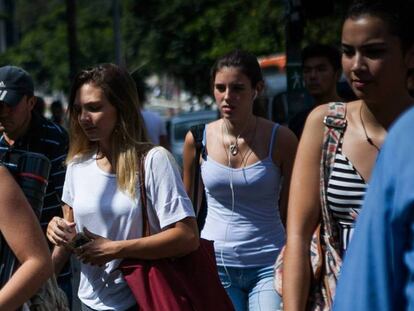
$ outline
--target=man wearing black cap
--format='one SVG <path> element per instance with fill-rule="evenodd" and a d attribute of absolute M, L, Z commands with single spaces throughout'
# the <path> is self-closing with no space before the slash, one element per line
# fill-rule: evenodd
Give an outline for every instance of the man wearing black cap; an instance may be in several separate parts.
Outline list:
<path fill-rule="evenodd" d="M 62 217 L 61 198 L 65 174 L 65 168 L 63 164 L 66 157 L 68 146 L 68 135 L 63 128 L 47 120 L 33 111 L 36 101 L 33 80 L 27 72 L 20 68 L 13 66 L 0 67 L 0 121 L 2 134 L 0 138 L 0 158 L 11 171 L 17 167 L 17 160 L 22 153 L 29 152 L 41 153 L 51 160 L 51 169 L 40 221 L 43 229 L 46 230 L 49 220 L 55 216 Z M 70 264 L 62 270 L 57 282 L 68 296 L 70 302 L 72 295 Z"/>

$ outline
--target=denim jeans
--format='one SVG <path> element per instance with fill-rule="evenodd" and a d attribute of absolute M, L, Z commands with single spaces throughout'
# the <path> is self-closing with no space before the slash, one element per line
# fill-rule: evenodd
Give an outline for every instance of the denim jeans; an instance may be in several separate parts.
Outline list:
<path fill-rule="evenodd" d="M 222 266 L 218 266 L 218 270 L 221 281 L 233 303 L 236 311 L 276 311 L 280 310 L 281 298 L 274 289 L 273 284 L 274 274 L 273 265 L 265 267 L 243 268 L 226 267 L 226 269 Z"/>

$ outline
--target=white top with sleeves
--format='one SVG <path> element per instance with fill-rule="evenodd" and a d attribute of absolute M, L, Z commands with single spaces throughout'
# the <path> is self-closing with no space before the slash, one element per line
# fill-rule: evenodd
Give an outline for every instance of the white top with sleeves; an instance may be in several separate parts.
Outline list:
<path fill-rule="evenodd" d="M 75 160 L 68 165 L 64 187 L 62 200 L 72 208 L 77 232 L 81 231 L 85 226 L 89 231 L 112 240 L 123 240 L 139 238 L 142 236 L 142 216 L 139 185 L 137 185 L 137 198 L 131 199 L 128 195 L 117 188 L 116 175 L 107 173 L 101 170 L 96 163 L 96 154 L 89 157 Z M 149 151 L 145 161 L 145 181 L 148 203 L 148 212 L 151 234 L 158 233 L 164 228 L 187 217 L 194 217 L 194 212 L 191 202 L 184 189 L 179 171 L 170 153 L 162 147 L 156 147 Z M 121 260 L 113 260 L 100 267 L 87 264 L 81 264 L 80 284 L 78 294 L 81 301 L 91 308 L 98 310 L 125 310 L 136 303 L 120 272 L 117 268 Z"/>

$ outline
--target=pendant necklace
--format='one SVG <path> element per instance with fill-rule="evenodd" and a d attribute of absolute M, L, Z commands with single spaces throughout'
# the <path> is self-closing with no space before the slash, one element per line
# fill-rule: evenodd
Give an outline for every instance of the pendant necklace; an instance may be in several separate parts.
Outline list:
<path fill-rule="evenodd" d="M 359 114 L 360 114 L 360 118 L 361 124 L 363 128 L 366 140 L 368 143 L 369 144 L 375 148 L 379 153 L 380 149 L 375 143 L 374 143 L 372 139 L 368 136 L 366 128 L 362 118 L 362 105 L 361 103 Z"/>
<path fill-rule="evenodd" d="M 229 149 L 230 149 L 230 153 L 234 156 L 236 156 L 237 155 L 239 151 L 238 146 L 238 142 L 237 142 L 240 136 L 239 134 L 236 138 L 236 140 L 234 144 L 230 144 Z"/>
<path fill-rule="evenodd" d="M 232 156 L 236 156 L 239 152 L 239 150 L 238 141 L 241 135 L 244 131 L 248 123 L 249 122 L 247 122 L 244 127 L 240 134 L 236 136 L 235 142 L 233 144 L 230 140 L 229 149 L 230 153 Z M 223 121 L 227 136 L 229 136 L 230 135 L 228 129 L 226 121 L 223 120 Z"/>

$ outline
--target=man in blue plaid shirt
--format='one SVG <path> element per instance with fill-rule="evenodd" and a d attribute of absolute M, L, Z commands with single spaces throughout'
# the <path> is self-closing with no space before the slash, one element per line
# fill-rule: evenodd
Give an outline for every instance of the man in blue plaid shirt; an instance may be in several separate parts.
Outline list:
<path fill-rule="evenodd" d="M 13 66 L 5 66 L 0 68 L 0 130 L 2 134 L 0 138 L 0 158 L 12 172 L 16 168 L 19 155 L 26 152 L 34 152 L 44 154 L 51 162 L 51 169 L 40 221 L 45 232 L 48 222 L 55 216 L 62 217 L 61 198 L 66 169 L 64 163 L 68 148 L 68 136 L 66 131 L 60 126 L 47 120 L 32 110 L 36 102 L 33 81 L 27 72 L 20 68 Z M 59 285 L 66 293 L 70 303 L 72 298 L 71 271 L 69 263 L 59 275 L 58 280 Z"/>

